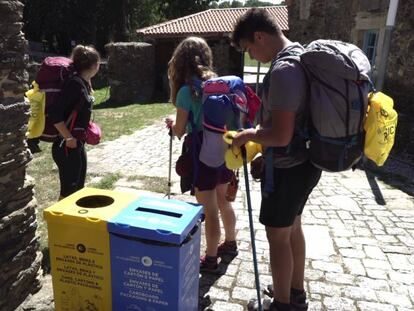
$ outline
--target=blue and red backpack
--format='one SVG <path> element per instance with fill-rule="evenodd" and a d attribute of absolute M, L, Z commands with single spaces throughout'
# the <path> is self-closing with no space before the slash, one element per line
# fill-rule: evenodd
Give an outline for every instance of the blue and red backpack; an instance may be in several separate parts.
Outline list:
<path fill-rule="evenodd" d="M 241 78 L 234 76 L 223 76 L 203 81 L 195 80 L 193 86 L 200 97 L 202 101 L 202 139 L 197 135 L 192 135 L 192 157 L 194 165 L 193 168 L 193 183 L 197 179 L 198 171 L 198 159 L 210 168 L 221 169 L 225 167 L 224 155 L 228 147 L 223 139 L 223 134 L 229 130 L 236 130 L 251 127 L 255 124 L 255 116 L 260 107 L 261 101 L 251 88 L 244 84 Z M 192 113 L 190 113 L 189 117 L 192 128 L 196 129 Z"/>

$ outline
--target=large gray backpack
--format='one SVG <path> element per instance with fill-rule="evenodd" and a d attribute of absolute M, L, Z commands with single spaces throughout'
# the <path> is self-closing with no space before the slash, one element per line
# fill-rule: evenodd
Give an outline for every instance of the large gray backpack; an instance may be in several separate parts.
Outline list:
<path fill-rule="evenodd" d="M 308 116 L 305 123 L 305 127 L 299 135 L 305 140 L 310 152 L 310 159 L 313 164 L 323 170 L 334 172 L 350 169 L 357 163 L 363 154 L 364 138 L 363 126 L 368 104 L 368 94 L 371 89 L 370 75 L 371 67 L 369 61 L 361 49 L 352 44 L 339 41 L 327 40 L 316 40 L 307 45 L 304 52 L 299 54 L 287 52 L 285 55 L 281 55 L 276 61 L 291 59 L 299 62 L 306 73 L 309 87 L 308 102 L 306 109 Z"/>

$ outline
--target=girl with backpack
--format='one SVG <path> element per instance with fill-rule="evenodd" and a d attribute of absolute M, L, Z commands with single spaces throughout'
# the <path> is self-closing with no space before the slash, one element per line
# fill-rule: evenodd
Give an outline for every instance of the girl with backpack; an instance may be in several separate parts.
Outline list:
<path fill-rule="evenodd" d="M 87 160 L 85 148 L 86 132 L 88 128 L 91 117 L 94 100 L 92 95 L 91 79 L 99 70 L 100 56 L 96 49 L 90 46 L 77 45 L 73 50 L 71 56 L 75 72 L 74 76 L 65 82 L 57 103 L 51 107 L 48 114 L 59 133 L 59 137 L 53 142 L 52 151 L 52 156 L 59 170 L 60 188 L 60 195 L 59 199 L 66 197 L 84 187 L 87 164 Z"/>
<path fill-rule="evenodd" d="M 188 37 L 177 46 L 169 62 L 168 72 L 170 88 L 170 100 L 177 109 L 175 120 L 167 117 L 166 122 L 167 127 L 171 129 L 172 134 L 180 138 L 186 133 L 190 135 L 198 135 L 198 140 L 202 139 L 202 115 L 201 110 L 202 100 L 200 92 L 196 86 L 196 81 L 204 81 L 216 76 L 212 68 L 213 55 L 210 48 L 204 39 L 197 37 Z M 205 221 L 206 247 L 205 255 L 200 258 L 200 272 L 218 273 L 218 257 L 225 261 L 230 260 L 238 254 L 235 229 L 236 218 L 231 203 L 227 201 L 225 197 L 228 185 L 234 176 L 233 172 L 224 167 L 212 168 L 200 161 L 197 156 L 195 161 L 192 165 L 197 171 L 193 184 L 197 201 L 204 206 Z M 225 240 L 220 243 L 220 226 L 219 213 L 221 217 L 225 233 Z M 198 156 L 200 150 L 194 150 Z"/>

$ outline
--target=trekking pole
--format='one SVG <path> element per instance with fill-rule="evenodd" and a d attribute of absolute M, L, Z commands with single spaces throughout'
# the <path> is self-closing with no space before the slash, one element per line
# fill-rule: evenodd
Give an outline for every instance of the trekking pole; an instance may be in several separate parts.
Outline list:
<path fill-rule="evenodd" d="M 255 277 L 256 288 L 258 301 L 258 310 L 263 311 L 262 307 L 260 291 L 260 285 L 258 267 L 256 250 L 255 243 L 254 231 L 252 210 L 250 194 L 248 172 L 246 156 L 246 150 L 244 144 L 241 148 L 241 152 L 243 161 L 244 174 L 245 180 L 246 194 L 249 219 L 249 224 L 251 240 L 253 256 L 253 260 Z"/>
<path fill-rule="evenodd" d="M 169 142 L 169 162 L 168 179 L 168 191 L 167 195 L 168 199 L 170 199 L 171 193 L 171 179 L 172 161 L 172 149 L 173 135 L 172 130 L 170 127 L 169 134 L 170 137 Z"/>

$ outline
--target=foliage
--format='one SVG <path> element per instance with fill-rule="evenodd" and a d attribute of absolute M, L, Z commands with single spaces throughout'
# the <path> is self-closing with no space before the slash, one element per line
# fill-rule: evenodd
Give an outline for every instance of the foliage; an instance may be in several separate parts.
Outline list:
<path fill-rule="evenodd" d="M 212 8 L 228 8 L 249 7 L 257 7 L 270 6 L 274 6 L 274 4 L 270 2 L 264 2 L 257 0 L 247 0 L 243 5 L 243 1 L 233 0 L 228 0 L 226 1 L 217 2 L 219 1 L 213 1 L 210 6 Z"/>
<path fill-rule="evenodd" d="M 134 34 L 135 29 L 147 26 L 166 20 L 175 18 L 208 9 L 211 0 L 86 0 L 21 0 L 25 5 L 23 17 L 25 37 L 31 41 L 44 42 L 48 51 L 57 53 L 68 54 L 71 49 L 71 41 L 96 45 L 100 51 L 104 53 L 104 45 L 111 41 L 129 41 Z"/>
<path fill-rule="evenodd" d="M 93 44 L 104 54 L 104 44 L 113 41 L 128 41 L 134 38 L 136 29 L 144 27 L 168 20 L 202 11 L 211 8 L 219 8 L 242 7 L 244 2 L 237 0 L 222 1 L 204 0 L 88 0 L 21 0 L 25 5 L 23 17 L 24 26 L 23 30 L 28 40 L 44 43 L 45 49 L 50 52 L 65 54 L 69 54 L 73 43 Z M 273 5 L 269 2 L 261 2 L 257 0 L 247 0 L 243 6 L 248 7 Z"/>

